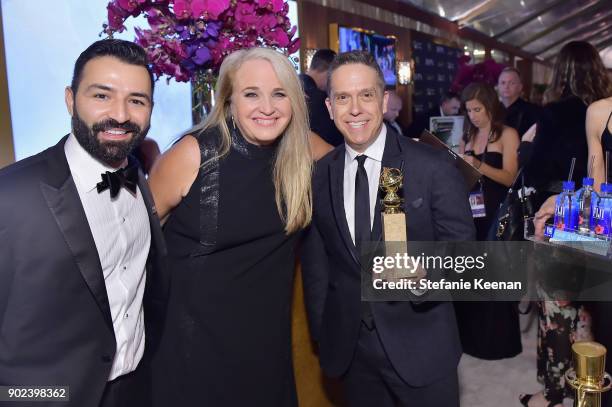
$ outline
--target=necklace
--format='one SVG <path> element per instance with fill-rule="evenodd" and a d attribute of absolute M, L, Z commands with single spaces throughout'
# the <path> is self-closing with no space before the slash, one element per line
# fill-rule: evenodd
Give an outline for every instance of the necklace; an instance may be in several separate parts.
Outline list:
<path fill-rule="evenodd" d="M 493 130 L 491 127 L 491 130 L 490 130 L 485 143 L 484 144 L 483 152 L 485 151 L 489 143 L 492 141 L 493 137 Z M 472 142 L 472 151 L 474 151 L 474 153 L 478 150 L 476 149 L 477 145 L 477 134 L 474 138 L 474 140 Z M 482 154 L 483 153 L 479 153 L 478 155 Z M 480 147 L 480 145 L 477 146 Z"/>

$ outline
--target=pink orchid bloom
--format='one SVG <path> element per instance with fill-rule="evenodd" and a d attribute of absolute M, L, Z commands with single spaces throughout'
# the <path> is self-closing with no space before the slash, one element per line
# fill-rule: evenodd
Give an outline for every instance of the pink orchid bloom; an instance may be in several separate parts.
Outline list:
<path fill-rule="evenodd" d="M 104 31 L 109 34 L 125 30 L 124 23 L 127 18 L 144 14 L 149 25 L 148 29 L 136 28 L 136 42 L 145 48 L 151 62 L 155 78 L 166 76 L 181 81 L 189 81 L 198 70 L 211 68 L 217 71 L 226 56 L 239 49 L 261 46 L 271 46 L 280 48 L 291 53 L 299 48 L 299 38 L 294 38 L 297 27 L 292 27 L 287 15 L 288 5 L 285 0 L 111 0 L 107 6 L 108 16 L 108 23 L 104 25 Z M 194 60 L 194 50 L 198 50 L 202 55 Z"/>
<path fill-rule="evenodd" d="M 273 12 L 279 12 L 283 9 L 284 3 L 285 5 L 284 0 L 257 0 L 257 3 L 260 8 L 266 8 L 266 7 Z"/>
<path fill-rule="evenodd" d="M 191 5 L 191 10 L 194 17 L 198 18 L 204 16 L 208 19 L 218 19 L 219 15 L 226 11 L 230 6 L 230 0 L 192 0 Z"/>
<path fill-rule="evenodd" d="M 176 18 L 180 20 L 184 19 L 188 19 L 192 17 L 191 10 L 191 4 L 190 0 L 174 0 L 173 9 Z"/>
<path fill-rule="evenodd" d="M 274 30 L 269 32 L 266 36 L 267 39 L 269 39 L 275 44 L 281 47 L 285 47 L 290 44 L 288 43 L 290 42 L 286 32 L 281 30 Z"/>
<path fill-rule="evenodd" d="M 291 42 L 287 48 L 288 54 L 292 54 L 298 51 L 300 48 L 301 43 L 299 38 L 296 38 Z"/>
<path fill-rule="evenodd" d="M 235 11 L 235 18 L 237 22 L 244 24 L 241 28 L 244 29 L 246 28 L 246 25 L 251 25 L 255 23 L 258 19 L 258 17 L 255 12 L 255 8 L 253 4 L 250 3 L 238 2 Z"/>
<path fill-rule="evenodd" d="M 127 12 L 114 3 L 109 3 L 107 7 L 108 17 L 108 26 L 110 30 L 114 32 L 114 31 L 121 32 L 125 30 L 123 23 L 128 16 Z"/>

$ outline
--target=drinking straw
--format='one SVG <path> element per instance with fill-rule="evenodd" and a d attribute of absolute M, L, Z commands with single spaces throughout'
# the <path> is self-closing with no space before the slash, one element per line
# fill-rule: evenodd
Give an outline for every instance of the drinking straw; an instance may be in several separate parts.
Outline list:
<path fill-rule="evenodd" d="M 592 177 L 592 174 L 594 162 L 594 156 L 590 156 L 588 166 L 588 171 L 587 175 L 588 177 Z"/>
<path fill-rule="evenodd" d="M 609 163 L 609 151 L 606 151 L 605 166 L 605 182 L 607 185 L 608 181 L 608 177 Z"/>
<path fill-rule="evenodd" d="M 576 160 L 575 156 L 574 158 L 573 156 L 572 160 L 568 177 L 568 181 L 571 181 L 572 179 L 574 169 Z"/>

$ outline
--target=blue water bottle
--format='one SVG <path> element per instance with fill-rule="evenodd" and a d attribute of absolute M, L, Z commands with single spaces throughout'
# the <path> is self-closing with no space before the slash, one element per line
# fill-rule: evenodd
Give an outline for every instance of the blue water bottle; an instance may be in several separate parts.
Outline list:
<path fill-rule="evenodd" d="M 554 224 L 556 229 L 572 231 L 576 226 L 574 217 L 575 211 L 572 211 L 572 204 L 574 196 L 575 183 L 572 181 L 565 181 L 563 184 L 563 192 L 557 196 L 555 207 Z"/>
<path fill-rule="evenodd" d="M 593 208 L 593 221 L 591 227 L 594 234 L 600 237 L 609 238 L 612 227 L 612 184 L 601 183 L 601 194 L 596 201 L 596 203 Z"/>
<path fill-rule="evenodd" d="M 578 214 L 578 221 L 577 228 L 579 233 L 589 235 L 591 231 L 592 216 L 594 204 L 597 202 L 598 194 L 593 190 L 594 179 L 586 176 L 583 180 L 583 186 L 576 193 L 576 198 Z"/>

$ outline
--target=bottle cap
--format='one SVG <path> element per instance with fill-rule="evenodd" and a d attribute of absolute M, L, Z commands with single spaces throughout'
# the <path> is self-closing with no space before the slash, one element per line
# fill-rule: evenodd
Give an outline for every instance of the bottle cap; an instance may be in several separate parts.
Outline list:
<path fill-rule="evenodd" d="M 575 187 L 575 183 L 572 181 L 564 181 L 563 184 L 563 190 L 569 190 L 574 191 Z"/>
<path fill-rule="evenodd" d="M 612 193 L 612 184 L 608 183 L 602 183 L 601 186 L 601 192 L 604 193 Z"/>
<path fill-rule="evenodd" d="M 594 182 L 594 179 L 590 177 L 584 177 L 582 182 L 583 186 L 593 186 Z"/>

